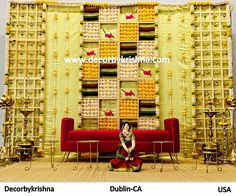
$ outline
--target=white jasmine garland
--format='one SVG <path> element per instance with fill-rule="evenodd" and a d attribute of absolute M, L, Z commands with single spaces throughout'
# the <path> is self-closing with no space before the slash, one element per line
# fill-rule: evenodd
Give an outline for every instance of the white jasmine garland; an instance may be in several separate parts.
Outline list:
<path fill-rule="evenodd" d="M 194 107 L 192 107 L 192 117 L 196 117 L 196 108 Z"/>
<path fill-rule="evenodd" d="M 196 90 L 196 86 L 195 81 L 196 81 L 195 64 L 195 49 L 194 51 L 195 45 L 195 35 L 194 37 L 195 30 L 195 26 L 193 25 L 191 25 L 191 59 L 191 69 L 192 89 L 192 123 L 191 129 L 193 130 L 193 135 L 195 134 L 196 136 L 196 129 L 195 131 L 196 125 L 196 119 L 195 119 L 197 111 L 196 108 Z M 193 24 L 195 23 L 194 10 L 194 5 L 192 5 L 190 6 L 191 18 L 191 23 Z"/>
<path fill-rule="evenodd" d="M 230 89 L 229 90 L 229 96 L 234 96 L 234 89 L 232 88 Z"/>
<path fill-rule="evenodd" d="M 34 4 L 37 2 L 34 0 L 8 0 L 9 3 L 22 4 Z"/>
<path fill-rule="evenodd" d="M 196 125 L 196 119 L 194 118 L 192 118 L 192 127 L 195 128 L 196 128 L 197 123 Z"/>
<path fill-rule="evenodd" d="M 192 83 L 192 96 L 196 96 L 194 95 L 196 91 L 196 87 L 195 83 Z"/>
<path fill-rule="evenodd" d="M 69 4 L 67 3 L 73 4 L 77 4 L 82 6 L 83 4 L 87 4 L 93 6 L 116 6 L 122 6 L 141 5 L 149 5 L 153 6 L 158 7 L 157 5 L 161 4 L 157 2 L 142 2 L 140 3 L 139 1 L 131 2 L 124 2 L 126 1 L 120 2 L 114 2 L 116 3 L 110 2 L 87 2 L 86 0 L 80 1 L 82 0 L 47 0 L 9 0 L 10 3 L 27 4 L 45 3 L 49 5 L 52 4 L 58 3 L 58 5 Z M 163 3 L 160 5 L 167 6 L 187 6 L 190 4 L 188 3 L 165 3 L 167 4 Z M 214 2 L 210 2 L 211 5 L 231 4 L 230 2 L 226 0 L 221 0 L 223 1 Z M 191 4 L 190 6 L 191 10 L 194 9 L 193 5 Z M 82 12 L 82 9 L 81 10 Z"/>
<path fill-rule="evenodd" d="M 44 111 L 44 107 L 45 109 L 44 104 L 40 104 L 40 110 L 43 111 Z"/>
<path fill-rule="evenodd" d="M 193 82 L 196 78 L 196 76 L 195 72 L 192 72 L 191 77 Z"/>

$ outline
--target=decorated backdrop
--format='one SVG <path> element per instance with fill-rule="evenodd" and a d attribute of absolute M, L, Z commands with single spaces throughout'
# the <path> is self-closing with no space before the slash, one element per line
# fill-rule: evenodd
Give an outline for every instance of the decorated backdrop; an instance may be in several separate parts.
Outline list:
<path fill-rule="evenodd" d="M 226 113 L 226 120 L 232 124 L 232 114 L 226 109 L 225 98 L 233 93 L 231 25 L 231 6 L 224 2 L 215 4 L 211 3 L 191 3 L 184 5 L 164 5 L 156 2 L 124 4 L 92 3 L 59 3 L 55 1 L 9 1 L 9 21 L 7 25 L 7 35 L 8 39 L 6 72 L 5 77 L 6 92 L 16 100 L 12 109 L 13 119 L 13 132 L 9 135 L 13 149 L 24 137 L 22 128 L 23 116 L 19 110 L 23 107 L 21 98 L 30 99 L 29 107 L 34 111 L 28 118 L 28 131 L 27 138 L 35 141 L 39 151 L 47 151 L 52 139 L 56 140 L 59 148 L 60 134 L 60 122 L 63 117 L 71 117 L 75 119 L 75 129 L 120 129 L 123 121 L 130 121 L 134 129 L 163 129 L 164 119 L 174 117 L 180 119 L 181 152 L 187 156 L 192 154 L 193 142 L 197 141 L 198 147 L 208 139 L 209 119 L 203 112 L 209 109 L 208 98 L 217 98 L 214 108 L 218 113 L 213 120 L 214 139 L 220 142 L 223 138 L 223 130 L 219 123 L 222 119 L 222 112 Z M 98 57 L 104 58 L 115 57 L 133 58 L 137 57 L 150 58 L 168 58 L 169 61 L 159 63 L 155 62 L 144 63 L 130 62 L 87 62 L 81 63 L 74 61 L 66 62 L 64 58 L 77 57 L 81 58 Z"/>

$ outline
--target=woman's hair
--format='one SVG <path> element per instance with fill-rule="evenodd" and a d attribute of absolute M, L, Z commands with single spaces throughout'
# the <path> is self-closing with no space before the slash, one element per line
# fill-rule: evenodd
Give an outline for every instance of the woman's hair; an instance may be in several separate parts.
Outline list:
<path fill-rule="evenodd" d="M 127 122 L 123 122 L 122 127 L 122 131 L 124 128 L 125 124 L 128 124 L 129 126 L 129 132 L 132 128 L 132 127 L 131 123 Z"/>

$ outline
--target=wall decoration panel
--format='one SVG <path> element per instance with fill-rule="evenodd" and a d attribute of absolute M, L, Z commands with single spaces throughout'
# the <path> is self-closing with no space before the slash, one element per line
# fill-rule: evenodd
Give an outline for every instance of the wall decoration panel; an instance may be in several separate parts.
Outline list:
<path fill-rule="evenodd" d="M 83 85 L 90 85 L 88 84 L 83 84 L 78 80 L 82 77 L 81 68 L 86 73 L 87 73 L 94 69 L 96 70 L 96 64 L 93 64 L 89 67 L 82 67 L 76 63 L 66 63 L 64 58 L 69 57 L 79 57 L 81 52 L 80 45 L 82 45 L 82 41 L 80 36 L 82 28 L 81 21 L 82 21 L 81 6 L 77 5 L 49 5 L 47 8 L 47 44 L 46 87 L 46 96 L 45 133 L 44 135 L 45 141 L 51 140 L 54 135 L 57 141 L 60 137 L 60 122 L 63 117 L 76 117 L 76 125 L 78 122 L 78 114 L 81 107 L 78 103 L 80 99 L 80 90 Z M 89 116 L 93 117 L 97 115 L 93 110 L 84 110 L 81 116 Z M 88 104 L 92 107 L 97 107 L 96 103 L 91 100 L 83 104 L 82 108 Z M 89 78 L 88 74 L 84 76 Z M 50 144 L 45 143 L 45 145 L 49 145 Z M 96 72 L 92 74 L 96 74 Z"/>
<path fill-rule="evenodd" d="M 191 44 L 191 17 L 188 6 L 160 6 L 158 17 L 159 21 L 159 55 L 162 57 L 169 57 L 170 63 L 168 64 L 164 63 L 160 65 L 160 121 L 162 122 L 169 117 L 176 117 L 180 119 L 181 148 L 185 155 L 191 151 L 192 139 L 192 94 L 191 90 L 192 86 L 191 71 L 191 55 L 192 51 Z"/>
<path fill-rule="evenodd" d="M 45 87 L 44 76 L 46 59 L 45 57 L 46 53 L 45 42 L 46 38 L 45 33 L 45 5 L 41 4 L 25 4 L 11 3 L 9 6 L 9 21 L 7 24 L 7 34 L 8 46 L 7 51 L 8 53 L 5 78 L 6 94 L 12 96 L 15 101 L 12 110 L 12 126 L 11 141 L 12 152 L 21 142 L 34 142 L 39 148 L 39 150 L 42 149 L 41 139 L 44 133 L 44 116 L 44 91 Z M 27 99 L 30 101 L 27 107 L 34 112 L 28 116 L 27 130 L 24 127 L 24 115 L 19 111 L 26 106 L 23 99 Z"/>
<path fill-rule="evenodd" d="M 231 9 L 230 5 L 226 4 L 213 5 L 208 3 L 209 4 L 193 4 L 190 6 L 190 10 L 192 17 L 192 31 L 194 54 L 193 59 L 194 73 L 193 73 L 195 93 L 194 119 L 193 126 L 194 133 L 193 137 L 197 142 L 199 150 L 202 144 L 209 140 L 208 133 L 209 135 L 209 117 L 205 116 L 204 112 L 209 110 L 209 99 L 217 99 L 213 108 L 217 113 L 213 118 L 213 141 L 217 142 L 224 143 L 223 138 L 224 139 L 222 126 L 218 123 L 222 120 L 223 111 L 226 115 L 225 119 L 231 126 L 227 127 L 229 134 L 232 127 L 232 116 L 226 105 L 225 100 L 228 96 L 233 95 L 233 90 L 232 58 L 232 51 L 231 28 Z"/>
<path fill-rule="evenodd" d="M 158 88 L 158 78 L 159 73 L 155 63 L 123 62 L 108 62 L 110 61 L 96 64 L 88 63 L 84 63 L 82 66 L 83 71 L 82 84 L 93 84 L 94 88 L 87 89 L 87 93 L 82 93 L 82 126 L 83 129 L 90 129 L 89 125 L 83 122 L 92 119 L 97 124 L 99 129 L 120 129 L 123 121 L 131 121 L 135 128 L 146 129 L 157 129 L 159 126 L 159 119 L 156 115 L 156 109 L 159 113 L 159 107 L 156 103 L 156 96 Z M 89 57 L 112 58 L 118 57 L 131 59 L 137 57 L 152 58 L 156 55 L 158 42 L 155 38 L 155 34 L 158 26 L 155 26 L 155 17 L 157 17 L 158 7 L 156 4 L 144 4 L 124 6 L 108 6 L 89 4 L 84 5 L 83 15 L 85 22 L 83 24 L 83 47 L 85 51 L 84 57 Z M 93 103 L 86 104 L 89 100 L 99 105 L 96 110 Z M 140 107 L 142 104 L 147 105 L 151 104 L 153 107 Z M 86 85 L 82 85 L 82 92 L 86 92 Z M 146 16 L 145 11 L 150 12 L 150 16 Z M 99 30 L 99 39 L 96 38 L 97 32 Z M 89 31 L 93 33 L 93 37 L 89 36 Z M 89 73 L 93 68 L 93 74 Z M 148 122 L 152 123 L 147 126 Z"/>

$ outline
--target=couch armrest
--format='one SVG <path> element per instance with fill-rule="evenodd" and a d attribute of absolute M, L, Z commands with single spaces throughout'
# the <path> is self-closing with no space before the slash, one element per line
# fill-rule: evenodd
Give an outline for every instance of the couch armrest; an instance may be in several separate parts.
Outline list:
<path fill-rule="evenodd" d="M 180 143 L 179 128 L 179 120 L 176 118 L 169 118 L 164 120 L 164 124 L 165 130 L 167 130 L 171 131 L 172 139 L 175 143 L 174 149 L 176 153 L 180 151 Z"/>
<path fill-rule="evenodd" d="M 74 130 L 74 119 L 72 118 L 63 118 L 61 122 L 61 143 L 60 141 L 61 147 L 61 151 L 65 151 L 66 150 L 65 147 L 68 136 L 68 132 L 71 130 Z"/>

